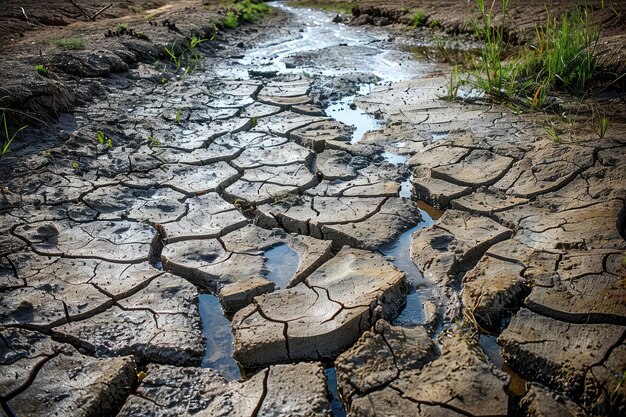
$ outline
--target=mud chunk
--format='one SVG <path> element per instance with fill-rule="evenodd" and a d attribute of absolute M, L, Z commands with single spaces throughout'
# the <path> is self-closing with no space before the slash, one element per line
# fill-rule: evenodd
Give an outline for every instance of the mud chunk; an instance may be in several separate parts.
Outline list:
<path fill-rule="evenodd" d="M 471 347 L 462 337 L 457 336 L 447 340 L 442 347 L 442 353 L 439 358 L 424 365 L 421 370 L 408 370 L 400 372 L 399 377 L 390 383 L 388 387 L 356 399 L 352 403 L 351 414 L 361 416 L 390 415 L 441 416 L 473 415 L 478 416 L 507 416 L 508 406 L 508 397 L 506 393 L 508 377 L 493 366 L 482 352 L 475 347 Z"/>
<path fill-rule="evenodd" d="M 427 333 L 422 327 L 406 328 L 392 326 L 383 320 L 379 320 L 372 330 L 365 332 L 351 348 L 339 356 L 335 362 L 339 387 L 343 399 L 349 404 L 354 396 L 362 396 L 379 388 L 398 378 L 400 372 L 413 369 L 420 369 L 427 363 L 434 359 L 436 355 L 436 348 Z"/>
<path fill-rule="evenodd" d="M 197 290 L 193 285 L 182 279 L 168 274 L 164 274 L 152 280 L 146 288 L 125 299 L 119 301 L 119 306 L 114 306 L 103 312 L 81 321 L 73 322 L 57 327 L 52 331 L 57 339 L 70 341 L 96 355 L 106 356 L 127 355 L 131 354 L 154 361 L 181 365 L 198 363 L 204 352 L 202 340 L 200 318 L 197 307 Z"/>
<path fill-rule="evenodd" d="M 571 401 L 538 385 L 533 384 L 528 392 L 522 399 L 519 406 L 526 416 L 533 417 L 582 417 L 588 415 L 580 407 Z"/>
<path fill-rule="evenodd" d="M 536 314 L 526 309 L 521 309 L 513 318 L 508 326 L 498 339 L 504 359 L 517 371 L 526 377 L 568 394 L 582 390 L 584 382 L 585 370 L 601 361 L 623 336 L 626 327 L 608 324 L 575 324 L 559 321 Z"/>
<path fill-rule="evenodd" d="M 159 415 L 164 417 L 185 416 L 220 417 L 233 416 L 237 417 L 297 415 L 311 417 L 330 417 L 330 407 L 326 395 L 326 383 L 322 366 L 316 363 L 301 363 L 294 365 L 276 365 L 261 371 L 244 382 L 235 382 L 227 383 L 221 376 L 211 369 L 174 367 L 165 365 L 149 365 L 146 370 L 146 375 L 136 393 L 130 397 L 118 415 L 122 417 L 138 417 Z"/>
<path fill-rule="evenodd" d="M 0 390 L 9 407 L 15 415 L 43 416 L 56 415 L 108 415 L 117 410 L 130 392 L 132 385 L 136 379 L 135 362 L 129 357 L 122 357 L 107 359 L 99 359 L 82 355 L 69 345 L 64 345 L 53 341 L 47 336 L 25 330 L 5 329 L 2 333 L 2 343 L 0 343 L 0 366 L 1 370 Z"/>
<path fill-rule="evenodd" d="M 247 367 L 290 361 L 335 357 L 349 346 L 368 328 L 378 315 L 388 319 L 394 315 L 403 303 L 408 289 L 404 275 L 382 259 L 380 255 L 350 248 L 344 248 L 332 259 L 320 267 L 303 282 L 295 287 L 256 297 L 253 304 L 239 311 L 233 319 L 234 345 L 234 355 L 240 364 Z"/>
<path fill-rule="evenodd" d="M 411 249 L 412 258 L 424 273 L 424 277 L 443 286 L 448 286 L 454 281 L 456 273 L 468 268 L 481 257 L 486 250 L 494 244 L 506 239 L 511 235 L 512 231 L 485 217 L 475 217 L 468 213 L 455 210 L 447 210 L 435 225 L 429 228 L 418 231 L 413 235 L 413 243 Z"/>
<path fill-rule="evenodd" d="M 526 287 L 522 274 L 524 267 L 517 263 L 512 263 L 488 256 L 484 256 L 475 267 L 466 274 L 463 279 L 462 299 L 467 313 L 475 318 L 481 326 L 498 329 L 500 319 L 507 311 L 517 306 L 522 301 L 523 293 Z"/>
<path fill-rule="evenodd" d="M 494 183 L 506 173 L 513 163 L 513 159 L 509 157 L 496 154 L 492 152 L 484 150 L 474 150 L 460 162 L 448 165 L 443 165 L 432 169 L 431 174 L 433 178 L 440 179 L 462 186 L 466 186 L 477 187 L 490 185 Z"/>

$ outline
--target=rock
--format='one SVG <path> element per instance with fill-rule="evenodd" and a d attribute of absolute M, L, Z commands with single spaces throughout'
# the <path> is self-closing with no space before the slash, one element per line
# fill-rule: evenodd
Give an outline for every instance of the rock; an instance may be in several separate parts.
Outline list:
<path fill-rule="evenodd" d="M 533 384 L 528 392 L 520 402 L 519 407 L 526 416 L 533 417 L 582 417 L 587 415 L 582 408 L 571 401 L 538 385 Z"/>
<path fill-rule="evenodd" d="M 129 357 L 122 357 L 107 359 L 98 359 L 82 355 L 70 346 L 54 342 L 47 336 L 21 329 L 6 329 L 1 331 L 3 343 L 0 344 L 0 362 L 3 376 L 0 380 L 0 391 L 10 410 L 16 415 L 42 416 L 59 415 L 109 415 L 117 410 L 128 395 L 136 379 L 136 371 L 134 361 Z"/>
<path fill-rule="evenodd" d="M 397 378 L 402 371 L 420 369 L 427 363 L 434 359 L 437 353 L 435 346 L 425 330 L 421 327 L 411 328 L 393 327 L 383 320 L 379 320 L 371 331 L 366 331 L 350 349 L 339 356 L 335 361 L 339 390 L 343 399 L 349 404 L 354 396 L 363 396 L 384 386 Z"/>
<path fill-rule="evenodd" d="M 503 356 L 509 365 L 523 376 L 542 383 L 568 395 L 582 390 L 586 370 L 600 362 L 623 337 L 625 327 L 608 324 L 572 324 L 539 315 L 526 309 L 521 309 L 514 317 L 498 339 Z"/>
<path fill-rule="evenodd" d="M 312 363 L 301 363 L 294 365 L 276 365 L 261 371 L 245 382 L 227 382 L 213 370 L 200 368 L 182 368 L 163 365 L 149 365 L 146 371 L 146 376 L 135 394 L 130 397 L 118 415 L 122 417 L 150 416 L 157 415 L 165 417 L 174 416 L 202 416 L 211 417 L 232 416 L 239 417 L 296 415 L 310 417 L 331 417 L 330 406 L 327 399 L 325 375 L 320 364 Z"/>
<path fill-rule="evenodd" d="M 252 367 L 281 362 L 327 358 L 334 358 L 354 342 L 378 317 L 391 318 L 404 302 L 408 288 L 404 275 L 383 260 L 381 256 L 359 250 L 345 248 L 315 271 L 303 282 L 291 288 L 256 297 L 253 304 L 239 311 L 233 318 L 234 348 L 234 357 L 243 367 Z"/>

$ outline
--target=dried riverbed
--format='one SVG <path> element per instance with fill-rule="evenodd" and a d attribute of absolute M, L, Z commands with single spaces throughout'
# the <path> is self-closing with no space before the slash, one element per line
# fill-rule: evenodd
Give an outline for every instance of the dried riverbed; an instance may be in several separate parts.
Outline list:
<path fill-rule="evenodd" d="M 107 80 L 108 95 L 63 116 L 53 128 L 28 132 L 28 141 L 0 164 L 8 179 L 3 183 L 0 220 L 0 335 L 0 399 L 5 415 L 204 415 L 208 416 L 351 415 L 585 415 L 619 407 L 626 389 L 620 381 L 626 359 L 624 202 L 626 186 L 626 151 L 623 126 L 614 126 L 601 141 L 582 121 L 561 144 L 549 140 L 543 127 L 549 116 L 517 115 L 496 106 L 444 101 L 447 68 L 413 60 L 387 31 L 333 23 L 326 13 L 277 5 L 281 28 L 251 27 L 234 32 L 203 60 L 202 69 L 165 85 L 156 66 L 141 64 L 127 75 Z M 246 40 L 257 29 L 269 32 L 250 43 Z M 112 144 L 97 142 L 97 130 L 104 132 Z"/>

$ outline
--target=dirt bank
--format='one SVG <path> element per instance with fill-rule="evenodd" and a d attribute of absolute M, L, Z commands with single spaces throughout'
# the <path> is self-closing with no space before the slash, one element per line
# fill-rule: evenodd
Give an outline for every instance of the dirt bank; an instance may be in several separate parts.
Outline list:
<path fill-rule="evenodd" d="M 159 59 L 172 61 L 165 50 L 166 46 L 178 56 L 189 47 L 191 37 L 214 40 L 198 45 L 207 53 L 220 45 L 221 31 L 225 29 L 223 22 L 229 12 L 237 13 L 236 2 L 212 2 L 196 0 L 152 1 L 134 0 L 122 0 L 110 2 L 88 1 L 76 1 L 80 8 L 75 7 L 71 2 L 29 0 L 25 1 L 10 0 L 4 3 L 0 18 L 7 22 L 0 33 L 0 88 L 3 106 L 23 111 L 39 119 L 51 120 L 59 113 L 91 99 L 96 94 L 103 93 L 102 78 L 112 74 L 126 72 L 138 62 L 154 62 Z M 163 82 L 180 75 L 181 71 L 163 66 Z M 31 118 L 30 124 L 37 122 Z"/>

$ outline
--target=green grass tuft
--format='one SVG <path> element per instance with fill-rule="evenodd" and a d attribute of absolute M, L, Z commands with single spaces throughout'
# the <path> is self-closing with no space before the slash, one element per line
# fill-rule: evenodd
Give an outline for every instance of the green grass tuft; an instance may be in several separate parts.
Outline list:
<path fill-rule="evenodd" d="M 411 18 L 411 26 L 414 28 L 421 27 L 425 25 L 428 19 L 428 18 L 425 13 L 422 9 L 417 9 L 412 13 Z"/>
<path fill-rule="evenodd" d="M 59 38 L 52 41 L 52 45 L 53 44 L 63 49 L 72 50 L 78 50 L 84 48 L 84 44 L 83 39 L 79 38 Z"/>

